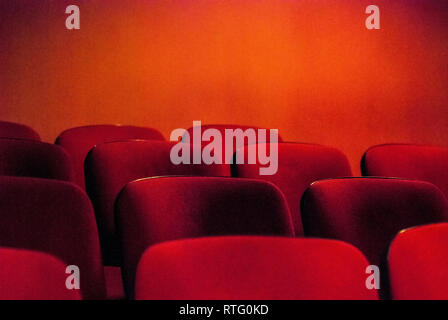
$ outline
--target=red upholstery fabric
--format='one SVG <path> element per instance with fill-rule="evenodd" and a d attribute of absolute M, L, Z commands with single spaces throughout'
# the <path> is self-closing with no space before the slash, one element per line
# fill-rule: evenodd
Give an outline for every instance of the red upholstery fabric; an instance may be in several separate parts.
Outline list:
<path fill-rule="evenodd" d="M 71 183 L 61 181 L 44 179 L 2 176 L 0 180 L 0 246 L 5 246 L 46 252 L 59 258 L 68 264 L 78 266 L 81 274 L 81 289 L 83 297 L 87 299 L 96 298 L 104 298 L 104 276 L 97 230 L 93 210 L 87 195 L 78 187 Z"/>
<path fill-rule="evenodd" d="M 115 199 L 120 191 L 127 183 L 137 179 L 156 176 L 175 175 L 208 176 L 230 176 L 230 165 L 173 165 L 170 159 L 170 151 L 174 143 L 163 141 L 125 141 L 101 144 L 92 149 L 88 155 L 85 162 L 87 192 L 92 200 L 96 213 L 104 255 L 107 264 L 119 264 L 120 248 L 117 242 L 115 229 L 114 208 Z"/>
<path fill-rule="evenodd" d="M 26 139 L 40 141 L 40 137 L 38 133 L 31 128 L 25 125 L 11 122 L 0 121 L 0 138 L 7 138 Z"/>
<path fill-rule="evenodd" d="M 75 175 L 75 180 L 78 185 L 84 188 L 85 186 L 84 171 L 84 160 L 87 154 L 95 145 L 118 140 L 133 139 L 164 140 L 163 135 L 155 129 L 143 127 L 114 125 L 93 125 L 91 126 L 86 126 L 69 129 L 61 133 L 57 138 L 55 143 L 62 146 L 68 152 L 71 157 Z"/>
<path fill-rule="evenodd" d="M 420 300 L 433 299 L 448 300 L 448 280 L 447 276 L 448 264 L 448 223 L 443 223 L 413 228 L 406 230 L 398 235 L 392 243 L 388 257 L 390 280 L 393 299 L 416 299 Z"/>
<path fill-rule="evenodd" d="M 421 180 L 431 182 L 440 188 L 448 198 L 448 148 L 429 146 L 398 144 L 383 145 L 375 146 L 367 150 L 363 158 L 362 167 L 364 175 L 371 176 L 377 176 L 396 177 Z"/>
<path fill-rule="evenodd" d="M 396 179 L 366 178 L 348 178 L 346 179 L 323 180 L 313 183 L 305 193 L 302 202 L 302 211 L 305 235 L 337 239 L 351 243 L 361 250 L 372 264 L 380 265 L 381 260 L 394 236 L 402 229 L 427 223 L 445 221 L 448 217 L 448 207 L 447 202 L 440 190 L 432 184 L 426 182 Z"/>
<path fill-rule="evenodd" d="M 31 140 L 0 138 L 0 175 L 17 176 L 23 176 L 73 181 L 73 174 L 70 159 L 67 153 L 61 147 L 51 144 Z"/>
<path fill-rule="evenodd" d="M 260 179 L 272 182 L 279 187 L 286 197 L 294 223 L 296 236 L 302 236 L 303 232 L 300 208 L 300 200 L 307 187 L 313 182 L 320 179 L 335 178 L 351 176 L 351 171 L 349 162 L 345 155 L 338 150 L 333 148 L 318 145 L 308 144 L 284 143 L 278 143 L 278 171 L 273 175 L 259 175 L 259 169 L 264 166 L 257 160 L 257 164 L 249 164 L 248 159 L 248 154 L 251 153 L 257 154 L 258 145 L 251 145 L 237 151 L 237 157 L 242 157 L 244 153 L 244 164 L 236 164 L 232 165 L 232 172 L 235 176 L 239 177 Z M 272 150 L 272 143 L 265 146 L 267 151 Z"/>
<path fill-rule="evenodd" d="M 137 299 L 198 300 L 262 300 L 329 299 L 377 299 L 376 290 L 368 290 L 365 285 L 365 271 L 368 263 L 364 256 L 353 246 L 339 241 L 312 239 L 290 239 L 266 237 L 217 237 L 189 240 L 181 240 L 160 244 L 149 248 L 142 257 L 138 266 L 135 295 Z"/>
<path fill-rule="evenodd" d="M 280 191 L 272 184 L 258 180 L 207 177 L 167 177 L 140 180 L 129 183 L 120 194 L 117 200 L 117 223 L 121 230 L 123 253 L 123 267 L 125 286 L 128 294 L 133 293 L 134 278 L 138 261 L 147 247 L 160 242 L 185 238 L 220 235 L 268 235 L 293 236 L 293 228 L 286 201 Z"/>
<path fill-rule="evenodd" d="M 71 290 L 66 288 L 65 282 L 69 274 L 65 274 L 67 264 L 52 256 L 42 252 L 4 248 L 0 248 L 0 300 L 77 300 L 81 299 L 80 291 L 75 289 Z"/>

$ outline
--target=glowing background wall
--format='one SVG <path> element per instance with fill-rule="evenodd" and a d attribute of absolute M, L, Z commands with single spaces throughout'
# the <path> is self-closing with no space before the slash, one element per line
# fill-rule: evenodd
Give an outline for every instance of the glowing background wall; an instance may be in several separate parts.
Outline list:
<path fill-rule="evenodd" d="M 44 140 L 53 141 L 60 131 L 73 126 L 97 123 L 119 123 L 151 126 L 160 129 L 167 137 L 174 128 L 191 126 L 193 119 L 209 123 L 238 123 L 277 128 L 286 140 L 321 143 L 338 147 L 348 155 L 356 172 L 362 152 L 371 145 L 386 142 L 410 142 L 448 145 L 448 2 L 443 0 L 340 0 L 336 1 L 286 0 L 129 0 L 72 0 L 68 1 L 32 0 L 0 0 L 0 119 L 22 122 L 32 126 L 40 132 Z M 65 6 L 76 3 L 81 8 L 81 31 L 65 30 Z M 371 3 L 381 8 L 381 30 L 370 31 L 365 28 L 365 8 Z"/>

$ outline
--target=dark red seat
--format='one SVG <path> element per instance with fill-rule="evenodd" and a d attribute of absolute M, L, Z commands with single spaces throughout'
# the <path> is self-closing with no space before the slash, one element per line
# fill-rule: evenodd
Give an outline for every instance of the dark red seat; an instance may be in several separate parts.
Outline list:
<path fill-rule="evenodd" d="M 86 158 L 85 165 L 87 191 L 94 205 L 104 255 L 107 264 L 120 265 L 120 248 L 115 230 L 114 207 L 115 200 L 118 194 L 127 183 L 137 179 L 156 176 L 177 175 L 202 176 L 230 176 L 230 165 L 174 165 L 170 159 L 170 150 L 175 143 L 163 141 L 124 141 L 101 144 L 91 150 Z"/>
<path fill-rule="evenodd" d="M 59 135 L 55 143 L 63 147 L 69 154 L 71 158 L 74 170 L 75 178 L 76 183 L 83 188 L 85 187 L 84 170 L 84 160 L 87 154 L 95 145 L 118 140 L 133 139 L 164 140 L 163 135 L 155 129 L 143 127 L 115 125 L 93 125 L 89 126 L 85 126 L 68 129 Z"/>
<path fill-rule="evenodd" d="M 25 125 L 11 122 L 0 121 L 0 138 L 7 138 L 26 139 L 40 141 L 40 135 L 30 127 Z"/>
<path fill-rule="evenodd" d="M 69 290 L 65 285 L 67 277 L 66 270 L 67 264 L 56 258 L 48 254 L 36 251 L 20 250 L 8 248 L 0 248 L 0 300 L 77 300 L 81 299 L 80 291 L 75 289 Z"/>
<path fill-rule="evenodd" d="M 448 148 L 432 146 L 400 144 L 387 144 L 372 147 L 366 151 L 363 157 L 362 166 L 363 175 L 370 176 L 401 177 L 401 178 L 421 180 L 431 182 L 440 188 L 448 198 Z"/>
<path fill-rule="evenodd" d="M 15 176 L 22 176 L 73 181 L 73 174 L 70 159 L 67 153 L 59 146 L 52 144 L 30 140 L 18 139 L 0 138 L 0 175 Z"/>
<path fill-rule="evenodd" d="M 119 196 L 116 204 L 117 224 L 120 229 L 123 251 L 123 276 L 128 296 L 133 293 L 135 274 L 137 264 L 143 252 L 150 246 L 164 241 L 205 236 L 230 235 L 272 235 L 293 237 L 292 223 L 286 201 L 278 188 L 268 182 L 245 179 L 202 177 L 166 177 L 164 178 L 152 178 L 135 181 L 127 184 Z"/>
<path fill-rule="evenodd" d="M 392 295 L 392 299 L 417 300 L 448 300 L 448 279 L 447 275 L 448 265 L 448 223 L 443 223 L 411 228 L 399 233 L 390 247 L 388 257 L 389 273 Z"/>
<path fill-rule="evenodd" d="M 87 195 L 78 187 L 72 183 L 55 180 L 32 178 L 1 176 L 0 181 L 0 246 L 19 248 L 40 251 L 52 254 L 68 264 L 78 266 L 80 270 L 81 291 L 84 299 L 105 298 L 104 283 L 104 276 L 97 229 L 93 209 Z"/>
<path fill-rule="evenodd" d="M 318 239 L 291 239 L 267 237 L 217 237 L 189 240 L 181 240 L 163 243 L 149 248 L 143 255 L 138 265 L 135 295 L 137 299 L 162 300 L 263 300 L 338 299 L 364 299 L 373 300 L 378 298 L 376 290 L 368 290 L 365 285 L 365 270 L 369 263 L 359 250 L 344 242 Z"/>
<path fill-rule="evenodd" d="M 389 245 L 395 235 L 402 229 L 423 224 L 448 220 L 448 207 L 447 202 L 441 191 L 435 186 L 427 182 L 407 180 L 380 178 L 347 178 L 345 179 L 322 180 L 312 184 L 305 193 L 302 199 L 302 211 L 305 235 L 310 236 L 336 239 L 348 242 L 360 249 L 371 263 L 380 266 Z"/>
<path fill-rule="evenodd" d="M 345 155 L 337 149 L 313 144 L 283 143 L 276 144 L 278 151 L 278 171 L 273 175 L 260 175 L 260 168 L 267 167 L 257 160 L 255 164 L 249 164 L 248 153 L 256 154 L 259 146 L 271 151 L 275 145 L 271 144 L 261 145 L 249 145 L 237 151 L 235 156 L 244 160 L 243 164 L 236 164 L 232 165 L 232 174 L 238 177 L 261 179 L 272 182 L 279 187 L 287 199 L 294 223 L 296 236 L 302 236 L 303 232 L 300 205 L 300 200 L 307 187 L 313 182 L 320 179 L 335 178 L 351 176 L 351 172 L 350 165 Z"/>

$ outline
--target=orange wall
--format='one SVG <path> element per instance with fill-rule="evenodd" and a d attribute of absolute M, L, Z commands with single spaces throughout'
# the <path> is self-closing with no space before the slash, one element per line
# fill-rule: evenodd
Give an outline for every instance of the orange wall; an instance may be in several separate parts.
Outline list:
<path fill-rule="evenodd" d="M 61 1 L 39 0 L 0 0 L 0 119 L 26 123 L 37 129 L 45 140 L 52 142 L 60 131 L 73 126 L 98 123 L 119 123 L 151 126 L 160 129 L 167 137 L 174 128 L 191 126 L 193 120 L 201 120 L 205 123 L 228 122 L 278 128 L 281 135 L 288 140 L 321 143 L 338 147 L 348 155 L 356 172 L 362 152 L 370 145 L 387 142 L 410 142 L 448 145 L 448 2 L 444 0 L 327 0 L 152 0 L 79 0 Z M 76 3 L 81 8 L 81 31 L 65 30 L 65 6 Z M 368 31 L 365 27 L 365 7 L 374 3 L 381 8 L 381 30 Z"/>

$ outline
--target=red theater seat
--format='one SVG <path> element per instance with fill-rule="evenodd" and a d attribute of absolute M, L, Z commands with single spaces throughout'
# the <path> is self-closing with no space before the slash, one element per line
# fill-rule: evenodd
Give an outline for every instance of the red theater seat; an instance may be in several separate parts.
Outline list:
<path fill-rule="evenodd" d="M 398 144 L 386 144 L 372 147 L 366 151 L 363 157 L 362 164 L 363 175 L 370 176 L 377 176 L 396 177 L 421 180 L 430 182 L 438 186 L 447 197 L 448 195 L 448 148 L 431 146 Z"/>
<path fill-rule="evenodd" d="M 31 128 L 25 125 L 11 122 L 0 121 L 0 138 L 7 138 L 26 139 L 40 141 L 40 137 L 38 133 L 36 132 Z"/>
<path fill-rule="evenodd" d="M 106 143 L 94 147 L 89 153 L 85 160 L 86 184 L 87 191 L 94 205 L 104 255 L 107 264 L 119 265 L 120 248 L 116 237 L 114 213 L 114 205 L 117 195 L 127 183 L 137 179 L 156 176 L 177 175 L 204 176 L 230 176 L 230 165 L 173 165 L 170 159 L 170 150 L 175 143 L 163 141 L 141 141 L 130 141 Z"/>
<path fill-rule="evenodd" d="M 278 146 L 278 171 L 273 175 L 260 175 L 260 168 L 265 167 L 257 160 L 257 164 L 249 164 L 247 155 L 250 153 L 257 154 L 257 149 L 259 145 L 251 145 L 237 151 L 237 158 L 244 154 L 244 164 L 238 164 L 232 165 L 232 171 L 235 176 L 239 177 L 260 179 L 269 181 L 277 185 L 284 194 L 288 202 L 295 228 L 295 233 L 297 237 L 303 235 L 302 222 L 300 208 L 300 199 L 307 187 L 313 182 L 320 179 L 335 178 L 351 176 L 351 172 L 350 165 L 345 155 L 336 149 L 319 145 L 291 143 L 281 143 L 276 145 Z M 273 144 L 266 144 L 265 147 L 268 152 L 273 149 Z"/>
<path fill-rule="evenodd" d="M 84 160 L 87 154 L 95 145 L 118 140 L 133 139 L 164 140 L 164 139 L 161 133 L 155 129 L 143 127 L 115 125 L 92 125 L 90 126 L 78 127 L 66 130 L 59 135 L 55 143 L 63 147 L 68 152 L 71 157 L 75 175 L 75 180 L 78 185 L 84 188 L 85 186 L 84 171 Z"/>
<path fill-rule="evenodd" d="M 69 181 L 73 181 L 73 176 L 70 159 L 67 153 L 60 147 L 55 145 L 37 141 L 17 139 L 0 138 L 0 175 L 15 176 L 22 176 L 55 179 Z"/>
<path fill-rule="evenodd" d="M 447 275 L 448 265 L 448 224 L 444 223 L 412 228 L 404 231 L 399 234 L 392 243 L 390 248 L 388 258 L 390 279 L 392 295 L 392 299 L 419 300 L 448 300 L 448 279 Z"/>
<path fill-rule="evenodd" d="M 448 207 L 446 199 L 438 188 L 428 182 L 383 178 L 348 178 L 344 179 L 324 180 L 313 183 L 305 193 L 302 199 L 302 211 L 305 235 L 343 240 L 354 245 L 362 251 L 371 263 L 379 266 L 393 237 L 402 229 L 418 225 L 447 220 L 448 216 Z"/>
<path fill-rule="evenodd" d="M 0 248 L 0 300 L 78 300 L 82 298 L 78 289 L 68 290 L 65 284 L 66 280 L 69 275 L 66 271 L 67 264 L 52 256 L 41 252 L 6 248 Z"/>
<path fill-rule="evenodd" d="M 98 298 L 104 298 L 104 276 L 96 224 L 93 209 L 87 196 L 80 188 L 71 183 L 62 181 L 34 178 L 10 177 L 2 176 L 0 180 L 0 246 L 19 248 L 40 251 L 52 254 L 68 264 L 78 266 L 80 270 L 80 276 L 82 296 L 87 299 Z"/>
<path fill-rule="evenodd" d="M 162 300 L 287 300 L 310 299 L 377 299 L 377 290 L 368 290 L 365 285 L 365 270 L 369 263 L 359 250 L 348 244 L 338 241 L 314 239 L 290 239 L 266 237 L 217 237 L 189 240 L 181 240 L 164 243 L 149 248 L 141 258 L 137 271 L 135 295 L 137 299 Z"/>
<path fill-rule="evenodd" d="M 137 264 L 143 252 L 150 246 L 164 241 L 205 236 L 224 235 L 264 235 L 293 236 L 293 227 L 285 199 L 279 190 L 272 184 L 261 181 L 244 179 L 203 177 L 166 177 L 140 180 L 129 183 L 120 194 L 116 204 L 117 224 L 121 231 L 121 236 L 123 251 L 123 276 L 128 294 L 132 294 Z"/>

